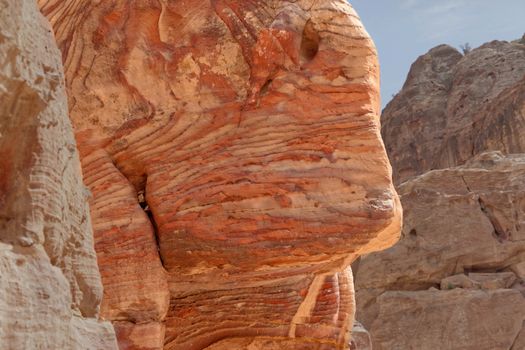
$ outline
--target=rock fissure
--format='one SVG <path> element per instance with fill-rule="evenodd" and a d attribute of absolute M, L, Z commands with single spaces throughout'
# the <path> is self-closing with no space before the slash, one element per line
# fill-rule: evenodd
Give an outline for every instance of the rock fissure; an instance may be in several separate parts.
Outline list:
<path fill-rule="evenodd" d="M 478 202 L 481 210 L 489 221 L 493 228 L 493 235 L 498 241 L 498 242 L 502 243 L 508 240 L 509 239 L 508 235 L 502 228 L 500 224 L 494 216 L 486 206 L 483 200 L 479 195 L 478 197 Z"/>
<path fill-rule="evenodd" d="M 163 267 L 165 267 L 160 248 L 161 247 L 158 227 L 156 222 L 151 208 L 146 200 L 146 194 L 144 189 L 138 192 L 137 198 L 139 205 L 146 214 L 151 224 L 153 230 L 153 234 L 155 238 L 156 245 L 160 262 Z M 147 178 L 145 182 L 147 183 Z"/>

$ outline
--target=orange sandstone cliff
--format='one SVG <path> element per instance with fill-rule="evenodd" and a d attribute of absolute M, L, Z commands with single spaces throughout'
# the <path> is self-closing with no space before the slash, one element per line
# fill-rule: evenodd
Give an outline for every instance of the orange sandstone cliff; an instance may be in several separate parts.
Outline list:
<path fill-rule="evenodd" d="M 85 182 L 93 194 L 90 204 L 96 250 L 104 289 L 101 317 L 113 323 L 121 349 L 348 349 L 354 313 L 353 283 L 349 265 L 360 254 L 385 248 L 396 242 L 401 220 L 401 207 L 391 181 L 391 171 L 379 131 L 379 70 L 375 48 L 352 7 L 344 0 L 258 1 L 143 1 L 39 0 L 39 5 L 52 24 L 63 58 L 70 115 L 75 131 Z"/>

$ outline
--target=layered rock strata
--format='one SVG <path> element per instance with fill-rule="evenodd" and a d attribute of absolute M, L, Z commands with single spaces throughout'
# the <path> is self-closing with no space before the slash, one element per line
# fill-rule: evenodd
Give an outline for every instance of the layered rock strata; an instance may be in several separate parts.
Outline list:
<path fill-rule="evenodd" d="M 475 349 L 479 350 L 522 349 L 525 317 L 525 284 L 522 272 L 525 259 L 525 154 L 505 156 L 498 152 L 482 153 L 462 167 L 432 171 L 404 183 L 398 187 L 404 210 L 404 225 L 401 239 L 397 245 L 385 251 L 365 256 L 359 263 L 356 278 L 356 293 L 358 317 L 371 333 L 374 349 Z"/>
<path fill-rule="evenodd" d="M 347 266 L 357 255 L 390 246 L 397 238 L 400 222 L 400 206 L 390 178 L 390 168 L 379 132 L 378 64 L 374 45 L 346 0 L 256 1 L 215 0 L 202 2 L 178 1 L 135 1 L 39 0 L 40 7 L 52 23 L 63 56 L 72 121 L 74 125 L 86 182 L 93 194 L 91 208 L 97 253 L 104 286 L 102 315 L 113 322 L 123 349 L 278 349 L 347 349 L 354 313 L 352 278 Z"/>
<path fill-rule="evenodd" d="M 500 151 L 506 153 L 525 153 L 525 67 L 525 39 L 512 42 L 496 41 L 485 44 L 463 56 L 455 49 L 446 45 L 438 46 L 419 58 L 412 66 L 403 88 L 386 107 L 382 115 L 382 131 L 388 153 L 393 165 L 395 182 L 400 183 L 412 177 L 433 169 L 440 169 L 461 165 L 474 156 L 485 151 Z"/>
<path fill-rule="evenodd" d="M 94 250 L 90 217 L 86 203 L 89 192 L 83 185 L 78 154 L 68 115 L 61 60 L 48 23 L 40 13 L 34 1 L 26 0 L 0 0 L 0 348 L 8 350 L 29 349 L 118 349 L 111 323 L 98 321 L 99 306 L 102 296 L 102 287 Z"/>

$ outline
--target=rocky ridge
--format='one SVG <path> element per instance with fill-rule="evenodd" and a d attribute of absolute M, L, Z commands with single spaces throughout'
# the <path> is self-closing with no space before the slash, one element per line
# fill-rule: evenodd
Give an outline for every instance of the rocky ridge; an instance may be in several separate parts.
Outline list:
<path fill-rule="evenodd" d="M 500 151 L 506 153 L 525 153 L 525 50 L 525 39 L 512 42 L 493 41 L 476 48 L 464 56 L 455 49 L 447 45 L 438 46 L 416 60 L 412 66 L 402 89 L 385 108 L 382 114 L 382 133 L 394 171 L 395 182 L 400 183 L 412 177 L 433 169 L 443 169 L 463 164 L 476 155 L 485 151 Z"/>
<path fill-rule="evenodd" d="M 449 46 L 438 46 L 419 58 L 413 65 L 403 89 L 386 108 L 383 114 L 383 132 L 404 210 L 404 225 L 400 241 L 391 249 L 368 255 L 355 263 L 356 281 L 357 316 L 370 332 L 374 349 L 477 349 L 525 349 L 525 281 L 525 157 L 524 142 L 525 40 L 521 39 L 511 43 L 494 41 L 471 51 L 464 56 Z"/>

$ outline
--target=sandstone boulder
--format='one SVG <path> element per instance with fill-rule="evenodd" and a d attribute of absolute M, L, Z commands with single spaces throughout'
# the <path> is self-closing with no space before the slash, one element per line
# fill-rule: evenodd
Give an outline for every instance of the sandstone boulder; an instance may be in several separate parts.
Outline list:
<path fill-rule="evenodd" d="M 520 306 L 522 302 L 515 300 L 519 294 L 513 294 L 510 301 L 501 300 L 494 304 L 492 291 L 459 291 L 452 295 L 443 292 L 463 288 L 493 290 L 503 293 L 510 292 L 511 287 L 519 291 L 522 281 L 516 282 L 516 275 L 508 270 L 525 262 L 525 154 L 504 156 L 497 151 L 482 154 L 460 167 L 432 171 L 401 184 L 398 188 L 404 209 L 404 225 L 400 242 L 390 249 L 363 257 L 357 266 L 356 283 L 357 317 L 371 333 L 374 349 L 430 349 L 434 348 L 453 349 L 464 349 L 458 345 L 450 344 L 446 347 L 436 343 L 440 336 L 465 345 L 465 338 L 472 342 L 470 349 L 508 349 L 517 334 L 509 329 L 504 334 L 510 338 L 493 346 L 475 347 L 482 343 L 475 339 L 480 327 L 468 324 L 460 332 L 446 322 L 450 310 L 444 305 L 455 305 L 465 312 L 464 321 L 477 319 L 460 304 L 468 301 L 471 297 L 485 295 L 489 304 L 494 308 L 491 322 L 506 322 L 507 302 L 517 303 L 513 318 L 513 327 L 523 321 L 515 312 L 525 315 Z M 406 335 L 418 322 L 428 318 L 428 322 L 417 328 L 419 335 Z M 454 300 L 447 301 L 447 296 L 454 296 Z M 395 317 L 401 317 L 401 321 L 395 323 Z"/>
<path fill-rule="evenodd" d="M 214 0 L 210 1 L 137 1 L 39 0 L 43 13 L 51 20 L 64 61 L 71 116 L 80 150 L 85 180 L 93 194 L 91 205 L 96 248 L 104 287 L 102 315 L 114 322 L 122 348 L 158 349 L 163 342 L 165 349 L 241 348 L 332 349 L 348 345 L 354 312 L 352 278 L 346 267 L 357 255 L 391 246 L 397 239 L 400 223 L 400 206 L 390 178 L 391 172 L 379 132 L 379 72 L 375 48 L 355 12 L 345 0 L 257 1 Z"/>
<path fill-rule="evenodd" d="M 99 305 L 102 297 L 102 287 L 94 250 L 90 217 L 86 201 L 89 193 L 83 185 L 79 159 L 68 113 L 60 54 L 54 41 L 49 24 L 39 12 L 34 0 L 0 0 L 0 348 L 8 350 L 31 349 L 117 349 L 115 335 L 110 322 L 98 322 Z"/>
<path fill-rule="evenodd" d="M 394 167 L 394 178 L 397 184 L 429 170 L 447 168 L 463 164 L 472 157 L 482 152 L 492 150 L 507 153 L 525 153 L 525 49 L 525 44 L 521 41 L 510 42 L 493 41 L 473 50 L 463 57 L 456 49 L 446 45 L 438 46 L 419 58 L 412 66 L 403 88 L 386 107 L 382 115 L 382 131 L 388 153 Z"/>

